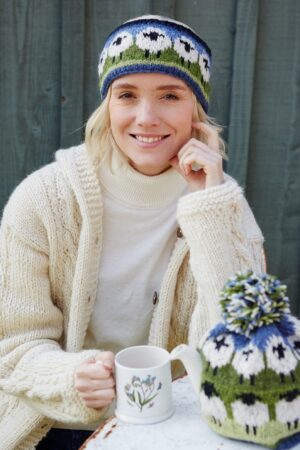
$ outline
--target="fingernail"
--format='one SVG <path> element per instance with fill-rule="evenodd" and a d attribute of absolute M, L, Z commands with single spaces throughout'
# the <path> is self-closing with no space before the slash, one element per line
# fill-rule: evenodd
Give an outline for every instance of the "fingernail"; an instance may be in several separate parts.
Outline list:
<path fill-rule="evenodd" d="M 112 369 L 112 365 L 110 361 L 103 361 L 103 366 L 107 369 L 111 370 Z"/>

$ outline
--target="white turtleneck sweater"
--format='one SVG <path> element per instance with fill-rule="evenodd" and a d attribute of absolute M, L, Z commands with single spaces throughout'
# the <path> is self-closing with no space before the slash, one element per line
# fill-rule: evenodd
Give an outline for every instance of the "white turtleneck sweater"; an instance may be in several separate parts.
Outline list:
<path fill-rule="evenodd" d="M 187 193 L 187 183 L 173 168 L 157 176 L 146 176 L 139 173 L 129 166 L 115 158 L 110 164 L 104 163 L 100 169 L 100 178 L 103 191 L 103 205 L 104 209 L 103 230 L 104 235 L 96 302 L 88 331 L 98 348 L 116 352 L 125 347 L 147 343 L 154 305 L 153 301 L 154 293 L 159 292 L 162 279 L 167 267 L 176 238 L 177 223 L 176 214 L 178 198 Z"/>

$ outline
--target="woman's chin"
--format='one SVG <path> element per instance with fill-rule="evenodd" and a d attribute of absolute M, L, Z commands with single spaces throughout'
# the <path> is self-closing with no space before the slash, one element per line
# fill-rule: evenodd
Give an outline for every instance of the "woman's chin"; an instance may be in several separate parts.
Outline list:
<path fill-rule="evenodd" d="M 144 175 L 149 176 L 155 176 L 160 174 L 164 172 L 170 168 L 171 164 L 168 162 L 164 164 L 159 165 L 141 164 L 135 163 L 137 162 L 130 161 L 130 165 L 138 172 Z"/>

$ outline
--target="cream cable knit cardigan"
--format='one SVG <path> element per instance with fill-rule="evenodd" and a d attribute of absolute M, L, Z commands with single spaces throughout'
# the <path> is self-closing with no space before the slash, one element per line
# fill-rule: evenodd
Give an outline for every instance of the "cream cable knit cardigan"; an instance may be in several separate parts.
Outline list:
<path fill-rule="evenodd" d="M 85 407 L 73 387 L 74 368 L 85 358 L 96 354 L 98 350 L 83 350 L 84 339 L 95 299 L 102 238 L 101 224 L 102 212 L 100 185 L 94 168 L 88 159 L 84 145 L 67 150 L 57 151 L 55 162 L 46 166 L 29 176 L 14 191 L 4 211 L 0 236 L 0 337 L 0 450 L 32 450 L 53 424 L 54 420 L 87 423 L 97 421 L 104 413 Z M 178 220 L 184 236 L 177 241 L 166 272 L 152 321 L 149 342 L 170 349 L 179 343 L 189 340 L 192 345 L 196 345 L 201 335 L 218 320 L 218 293 L 226 278 L 236 271 L 251 268 L 260 272 L 263 268 L 262 246 L 263 238 L 239 186 L 227 176 L 225 184 L 181 197 L 178 206 Z"/>

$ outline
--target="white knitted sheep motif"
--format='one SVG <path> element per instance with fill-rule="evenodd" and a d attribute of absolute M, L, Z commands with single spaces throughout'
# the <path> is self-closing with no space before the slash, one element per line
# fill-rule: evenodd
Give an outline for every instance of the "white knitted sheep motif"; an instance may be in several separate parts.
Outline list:
<path fill-rule="evenodd" d="M 294 389 L 292 390 L 280 395 L 280 400 L 276 403 L 275 407 L 276 415 L 276 419 L 282 423 L 286 424 L 290 431 L 294 425 L 294 429 L 297 429 L 299 427 L 300 419 L 300 393 L 299 389 Z"/>
<path fill-rule="evenodd" d="M 130 33 L 126 32 L 122 32 L 115 36 L 108 49 L 108 56 L 112 58 L 113 58 L 113 62 L 115 62 L 115 60 L 118 56 L 121 60 L 122 59 L 122 55 L 133 43 L 133 37 Z"/>
<path fill-rule="evenodd" d="M 257 433 L 257 429 L 269 421 L 269 414 L 268 407 L 265 403 L 261 402 L 259 397 L 252 393 L 243 393 L 238 396 L 238 400 L 234 401 L 231 405 L 233 416 L 236 422 L 244 427 L 247 434 L 253 433 L 255 436 Z"/>
<path fill-rule="evenodd" d="M 273 335 L 269 337 L 265 352 L 266 356 L 267 363 L 267 367 L 276 372 L 280 377 L 282 383 L 286 382 L 285 381 L 285 376 L 291 375 L 292 381 L 295 381 L 295 377 L 294 372 L 298 363 L 297 359 L 294 355 L 292 349 L 287 345 L 282 337 Z"/>
<path fill-rule="evenodd" d="M 108 55 L 106 47 L 102 52 L 100 56 L 100 58 L 98 66 L 98 73 L 99 77 L 100 77 L 103 71 L 106 60 Z"/>
<path fill-rule="evenodd" d="M 210 69 L 209 60 L 208 56 L 204 53 L 201 53 L 199 57 L 199 64 L 201 72 L 202 75 L 205 82 L 208 82 L 210 78 Z"/>
<path fill-rule="evenodd" d="M 214 384 L 206 381 L 201 385 L 200 397 L 200 401 L 202 413 L 207 416 L 212 418 L 215 424 L 221 426 L 227 416 L 225 405 L 221 399 L 219 394 L 216 390 Z"/>
<path fill-rule="evenodd" d="M 250 380 L 250 384 L 253 385 L 255 384 L 255 376 L 265 368 L 263 354 L 254 344 L 251 342 L 241 349 L 237 350 L 232 361 L 232 365 L 240 376 L 240 384 L 243 384 L 245 378 Z"/>
<path fill-rule="evenodd" d="M 145 52 L 146 59 L 151 54 L 155 54 L 159 59 L 161 52 L 167 49 L 172 47 L 172 43 L 170 38 L 161 29 L 152 27 L 148 27 L 143 30 L 136 35 L 136 44 L 139 48 Z"/>
<path fill-rule="evenodd" d="M 181 36 L 181 37 L 176 38 L 174 42 L 174 50 L 178 53 L 181 58 L 181 63 L 183 66 L 186 61 L 188 63 L 188 67 L 190 67 L 190 64 L 193 63 L 197 62 L 198 58 L 198 53 L 194 47 L 192 41 L 191 41 L 187 38 L 185 36 Z"/>
<path fill-rule="evenodd" d="M 217 375 L 218 368 L 222 367 L 229 363 L 234 350 L 234 344 L 231 335 L 221 334 L 216 337 L 208 338 L 205 342 L 202 348 L 202 351 L 205 357 L 208 362 L 207 371 L 210 365 L 213 369 L 213 375 Z"/>

